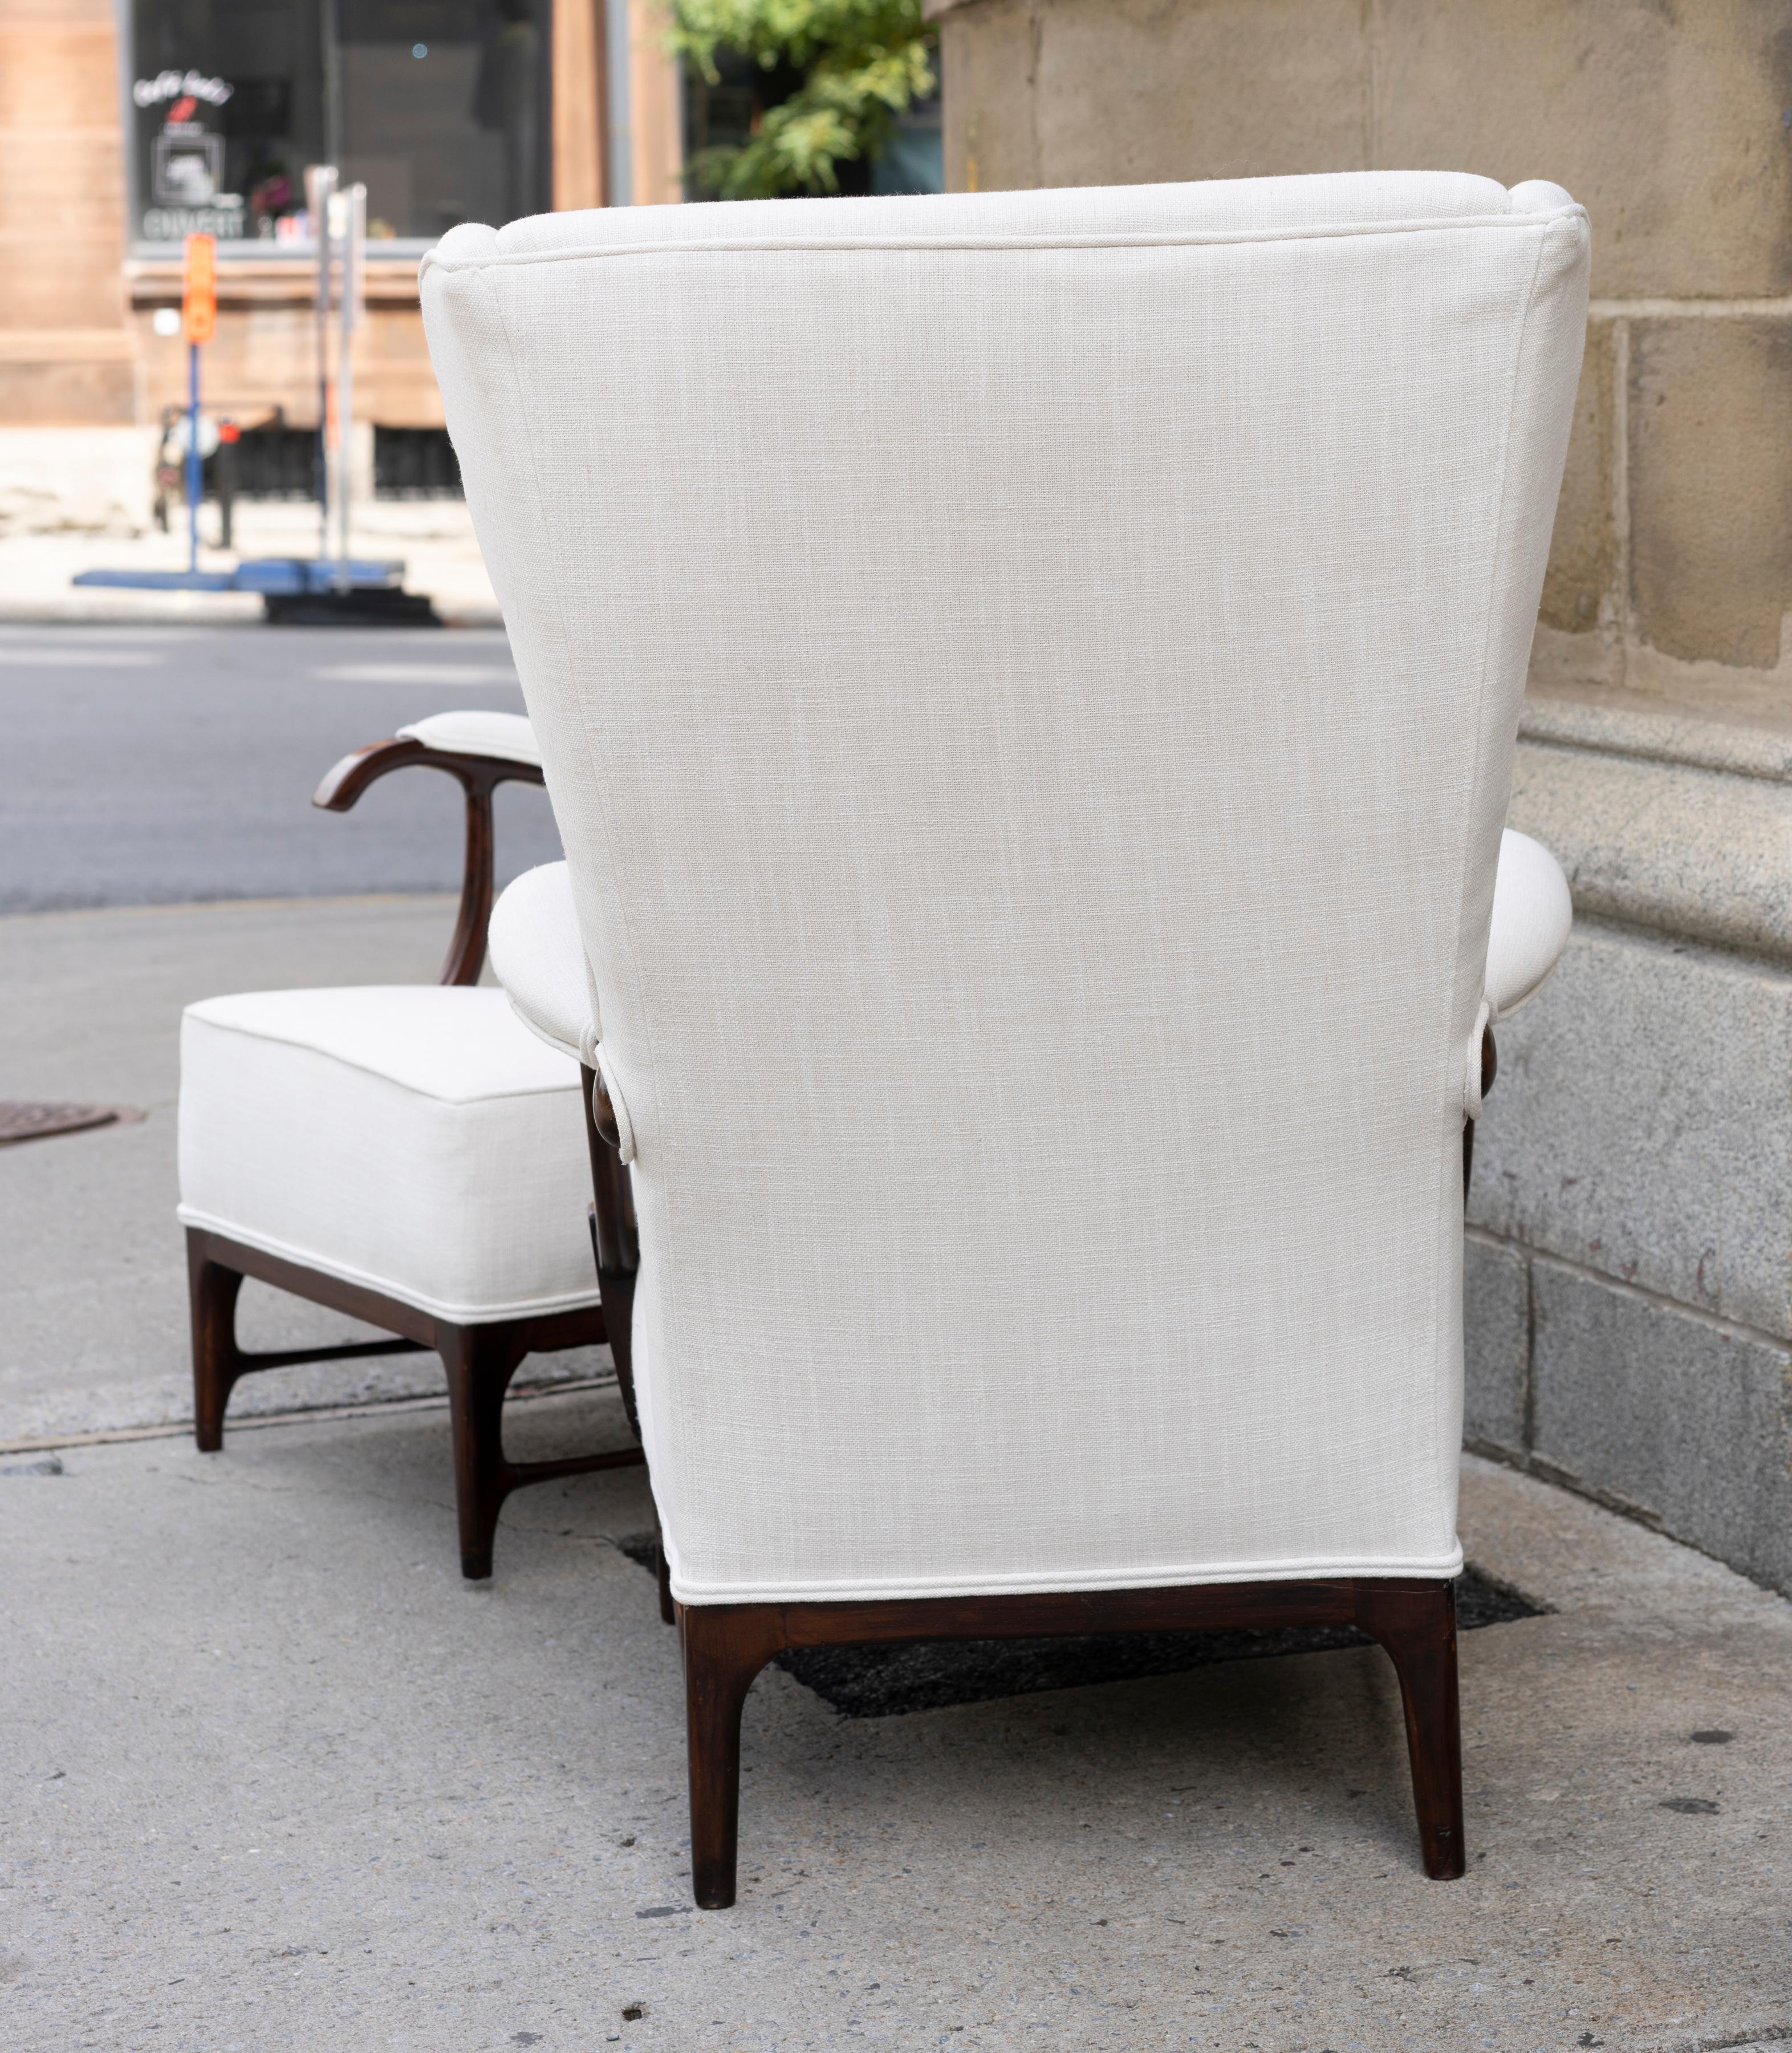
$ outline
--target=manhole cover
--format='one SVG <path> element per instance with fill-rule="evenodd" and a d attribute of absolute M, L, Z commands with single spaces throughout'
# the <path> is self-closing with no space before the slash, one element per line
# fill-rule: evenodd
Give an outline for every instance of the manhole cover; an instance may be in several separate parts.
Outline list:
<path fill-rule="evenodd" d="M 0 1101 L 0 1145 L 79 1131 L 119 1121 L 140 1119 L 143 1115 L 126 1108 L 69 1103 Z"/>

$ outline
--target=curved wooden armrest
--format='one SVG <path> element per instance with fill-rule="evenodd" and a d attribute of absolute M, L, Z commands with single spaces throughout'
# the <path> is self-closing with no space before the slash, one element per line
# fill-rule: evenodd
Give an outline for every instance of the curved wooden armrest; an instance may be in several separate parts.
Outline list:
<path fill-rule="evenodd" d="M 327 772 L 312 795 L 313 805 L 342 813 L 351 809 L 371 785 L 396 769 L 414 766 L 442 771 L 458 779 L 465 792 L 467 832 L 462 890 L 453 933 L 438 981 L 445 986 L 476 984 L 484 964 L 494 886 L 494 842 L 492 795 L 497 784 L 513 780 L 539 786 L 545 781 L 540 767 L 516 760 L 431 748 L 417 740 L 394 738 L 370 744 L 344 757 Z"/>

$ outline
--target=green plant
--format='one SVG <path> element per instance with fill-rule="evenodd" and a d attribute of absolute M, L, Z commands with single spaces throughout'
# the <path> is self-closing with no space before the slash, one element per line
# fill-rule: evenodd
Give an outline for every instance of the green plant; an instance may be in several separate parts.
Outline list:
<path fill-rule="evenodd" d="M 697 67 L 712 86 L 719 82 L 718 49 L 736 51 L 769 73 L 782 69 L 801 77 L 795 91 L 766 110 L 754 133 L 741 145 L 720 145 L 700 151 L 686 168 L 688 183 L 704 194 L 734 199 L 837 192 L 839 164 L 876 155 L 898 115 L 934 89 L 933 31 L 922 19 L 920 0 L 672 0 L 671 50 Z"/>

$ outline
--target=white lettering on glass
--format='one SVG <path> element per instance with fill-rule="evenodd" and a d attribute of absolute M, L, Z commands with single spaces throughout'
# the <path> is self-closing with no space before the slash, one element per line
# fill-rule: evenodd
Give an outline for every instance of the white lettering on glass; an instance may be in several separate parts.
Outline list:
<path fill-rule="evenodd" d="M 233 96 L 234 88 L 222 78 L 206 77 L 194 71 L 165 70 L 153 78 L 135 80 L 131 88 L 134 102 L 141 109 L 163 102 L 188 96 L 220 108 Z"/>

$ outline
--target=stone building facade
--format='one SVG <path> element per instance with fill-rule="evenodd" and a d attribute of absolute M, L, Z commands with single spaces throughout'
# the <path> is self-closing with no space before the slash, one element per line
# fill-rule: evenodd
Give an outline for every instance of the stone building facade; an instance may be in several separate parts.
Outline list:
<path fill-rule="evenodd" d="M 370 214 L 391 213 L 387 241 L 369 243 L 367 320 L 355 342 L 357 409 L 363 426 L 439 429 L 443 417 L 424 341 L 415 285 L 418 252 L 451 215 L 429 205 L 456 128 L 429 121 L 432 91 L 478 145 L 497 132 L 519 83 L 519 62 L 502 62 L 521 21 L 533 187 L 509 212 L 680 198 L 679 75 L 663 50 L 664 15 L 653 0 L 364 0 L 347 12 L 304 0 L 0 0 L 0 529 L 142 527 L 162 410 L 186 402 L 186 345 L 155 332 L 155 312 L 180 303 L 180 230 L 212 225 L 216 204 L 172 207 L 150 185 L 152 144 L 181 109 L 155 99 L 158 77 L 197 72 L 202 88 L 182 129 L 195 150 L 214 149 L 227 184 L 245 186 L 241 135 L 256 118 L 292 132 L 280 154 L 288 211 L 302 203 L 302 165 L 337 143 L 346 177 L 370 180 Z M 301 239 L 242 234 L 242 192 L 220 241 L 218 335 L 205 355 L 206 402 L 244 423 L 276 418 L 297 430 L 315 429 L 318 405 L 312 265 Z M 304 105 L 319 94 L 307 71 L 353 74 L 358 60 L 363 83 L 363 141 Z M 316 22 L 339 24 L 340 48 L 294 52 L 289 31 Z M 271 215 L 249 225 L 273 230 L 267 179 L 246 203 Z M 229 89 L 218 106 L 204 100 L 206 85 Z"/>
<path fill-rule="evenodd" d="M 1574 886 L 1578 929 L 1553 984 L 1500 1034 L 1500 1074 L 1478 1138 L 1468 1262 L 1470 1443 L 1598 1496 L 1784 1589 L 1792 1590 L 1792 5 L 1780 0 L 929 0 L 943 36 L 947 183 L 955 190 L 1230 177 L 1367 168 L 1451 169 L 1560 183 L 1587 206 L 1594 230 L 1594 296 L 1580 400 L 1533 658 L 1510 818 L 1558 853 Z"/>

